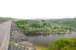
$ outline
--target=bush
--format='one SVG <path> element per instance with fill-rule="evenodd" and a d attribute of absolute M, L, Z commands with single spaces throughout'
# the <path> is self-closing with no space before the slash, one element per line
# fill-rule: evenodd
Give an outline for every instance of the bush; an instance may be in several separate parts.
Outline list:
<path fill-rule="evenodd" d="M 54 41 L 54 42 L 49 44 L 49 46 L 48 50 L 76 50 L 76 38 L 63 38 L 65 39 L 61 39 Z"/>

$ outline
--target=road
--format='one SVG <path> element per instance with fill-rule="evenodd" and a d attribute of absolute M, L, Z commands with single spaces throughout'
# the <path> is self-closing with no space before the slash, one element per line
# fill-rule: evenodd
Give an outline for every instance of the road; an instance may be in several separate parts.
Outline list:
<path fill-rule="evenodd" d="M 8 50 L 9 42 L 10 38 L 10 34 L 11 24 L 13 22 L 9 21 L 6 21 L 8 22 L 1 23 L 0 26 L 0 50 Z"/>

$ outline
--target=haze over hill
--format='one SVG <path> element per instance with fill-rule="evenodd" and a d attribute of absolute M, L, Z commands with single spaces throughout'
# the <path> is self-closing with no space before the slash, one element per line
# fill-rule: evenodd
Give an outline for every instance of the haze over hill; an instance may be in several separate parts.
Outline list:
<path fill-rule="evenodd" d="M 76 18 L 76 16 L 53 16 L 47 17 L 49 16 L 40 17 L 36 16 L 38 17 L 29 16 L 21 17 L 14 17 L 10 16 L 10 17 L 3 16 L 0 18 L 9 18 L 20 19 L 60 19 L 71 18 Z"/>

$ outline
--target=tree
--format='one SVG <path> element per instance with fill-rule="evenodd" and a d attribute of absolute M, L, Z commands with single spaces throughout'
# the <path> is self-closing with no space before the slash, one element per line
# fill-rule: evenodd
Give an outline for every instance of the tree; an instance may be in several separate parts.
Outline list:
<path fill-rule="evenodd" d="M 54 42 L 49 44 L 49 46 L 48 50 L 76 50 L 76 38 L 63 38 L 65 39 L 61 39 L 54 41 Z"/>

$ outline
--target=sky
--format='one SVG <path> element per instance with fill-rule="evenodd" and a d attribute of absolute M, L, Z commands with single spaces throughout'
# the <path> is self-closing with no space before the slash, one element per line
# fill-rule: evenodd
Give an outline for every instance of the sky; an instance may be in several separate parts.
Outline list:
<path fill-rule="evenodd" d="M 76 0 L 0 0 L 0 17 L 9 17 L 23 19 L 53 19 L 66 18 L 72 18 L 76 17 Z"/>

